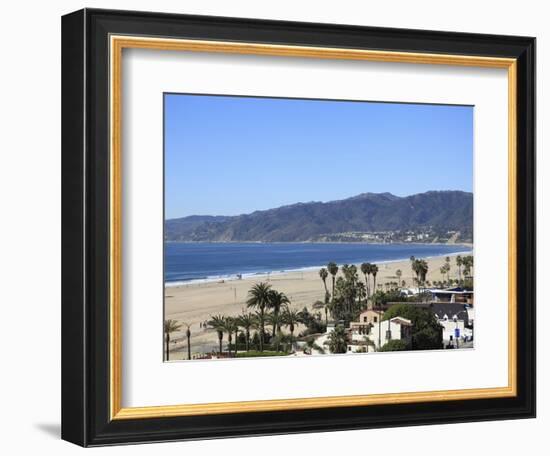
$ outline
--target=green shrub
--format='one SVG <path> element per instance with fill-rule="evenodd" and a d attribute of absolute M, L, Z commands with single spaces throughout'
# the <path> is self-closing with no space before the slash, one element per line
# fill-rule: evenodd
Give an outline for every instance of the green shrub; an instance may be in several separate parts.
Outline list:
<path fill-rule="evenodd" d="M 239 357 L 258 357 L 279 356 L 285 356 L 289 354 L 284 352 L 278 351 L 280 352 L 272 351 L 262 351 L 264 352 L 256 351 L 251 351 L 247 352 L 238 352 L 236 356 Z"/>
<path fill-rule="evenodd" d="M 402 340 L 396 339 L 388 341 L 384 346 L 382 346 L 379 350 L 380 352 L 397 351 L 403 351 L 408 349 L 408 346 L 406 342 Z"/>

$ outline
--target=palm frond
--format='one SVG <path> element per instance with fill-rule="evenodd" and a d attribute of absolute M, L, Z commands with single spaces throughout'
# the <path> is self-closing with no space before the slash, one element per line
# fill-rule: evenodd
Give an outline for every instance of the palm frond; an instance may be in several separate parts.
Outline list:
<path fill-rule="evenodd" d="M 182 326 L 177 320 L 176 320 L 169 319 L 164 321 L 164 332 L 167 334 L 178 331 Z"/>

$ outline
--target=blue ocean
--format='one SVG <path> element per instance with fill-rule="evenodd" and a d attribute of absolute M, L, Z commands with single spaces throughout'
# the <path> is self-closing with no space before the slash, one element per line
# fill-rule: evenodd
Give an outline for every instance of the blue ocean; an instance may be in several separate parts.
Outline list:
<path fill-rule="evenodd" d="M 461 245 L 415 244 L 365 244 L 343 243 L 165 243 L 165 281 L 168 286 L 194 281 L 206 281 L 236 278 L 238 274 L 244 277 L 269 273 L 276 273 L 321 267 L 332 261 L 338 264 L 356 264 L 364 262 L 378 263 L 395 261 L 407 259 L 411 256 L 422 258 L 470 252 L 471 248 Z"/>

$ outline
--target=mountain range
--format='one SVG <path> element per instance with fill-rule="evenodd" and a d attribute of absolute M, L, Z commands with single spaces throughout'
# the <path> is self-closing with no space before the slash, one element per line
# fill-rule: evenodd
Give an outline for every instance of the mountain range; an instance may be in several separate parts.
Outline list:
<path fill-rule="evenodd" d="M 388 193 L 365 193 L 345 199 L 326 202 L 314 202 L 300 203 L 234 216 L 222 216 L 194 215 L 181 218 L 169 219 L 165 221 L 165 240 L 170 241 L 197 242 L 293 242 L 318 241 L 343 233 L 404 232 L 430 232 L 434 240 L 451 232 L 460 232 L 459 239 L 464 242 L 471 241 L 473 225 L 473 193 L 459 191 L 429 191 L 424 193 L 401 197 Z"/>

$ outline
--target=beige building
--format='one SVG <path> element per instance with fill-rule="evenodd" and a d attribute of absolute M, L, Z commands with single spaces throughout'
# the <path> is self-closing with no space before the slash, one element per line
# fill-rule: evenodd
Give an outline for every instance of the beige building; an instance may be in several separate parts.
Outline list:
<path fill-rule="evenodd" d="M 385 311 L 381 310 L 377 310 L 369 309 L 362 312 L 359 317 L 359 322 L 350 322 L 350 327 L 353 329 L 354 325 L 358 327 L 363 326 L 370 324 L 377 324 L 379 320 L 383 317 Z"/>

